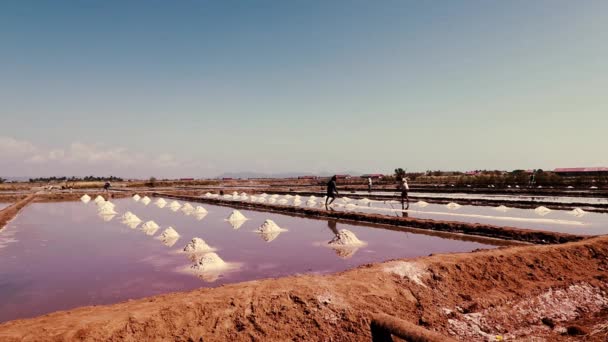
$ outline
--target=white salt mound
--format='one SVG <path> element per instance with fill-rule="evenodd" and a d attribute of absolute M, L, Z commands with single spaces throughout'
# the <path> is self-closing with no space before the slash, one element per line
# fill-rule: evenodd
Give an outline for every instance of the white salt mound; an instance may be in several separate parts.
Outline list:
<path fill-rule="evenodd" d="M 205 213 L 205 215 L 208 211 L 205 208 L 201 206 L 197 206 L 195 210 L 195 213 L 200 214 Z"/>
<path fill-rule="evenodd" d="M 419 201 L 415 204 L 419 207 L 424 208 L 422 207 L 426 207 L 430 204 L 424 201 Z"/>
<path fill-rule="evenodd" d="M 269 203 L 273 204 L 277 202 L 276 198 L 275 198 L 272 197 L 268 199 L 268 203 Z"/>
<path fill-rule="evenodd" d="M 221 259 L 216 253 L 211 252 L 204 255 L 197 260 L 195 264 L 191 266 L 192 269 L 203 272 L 208 271 L 213 271 L 223 269 L 229 265 Z"/>
<path fill-rule="evenodd" d="M 258 197 L 256 196 L 251 196 L 250 199 L 251 202 L 256 202 L 258 199 Z"/>
<path fill-rule="evenodd" d="M 144 205 L 148 205 L 151 201 L 152 200 L 148 197 L 146 196 L 142 198 L 141 201 Z"/>
<path fill-rule="evenodd" d="M 534 211 L 538 214 L 542 216 L 543 216 L 552 211 L 546 207 L 542 206 L 538 206 Z"/>
<path fill-rule="evenodd" d="M 184 212 L 192 212 L 196 209 L 189 203 L 187 203 L 183 205 L 181 209 Z"/>
<path fill-rule="evenodd" d="M 95 199 L 94 202 L 97 203 L 101 202 L 105 202 L 105 200 L 102 196 L 98 195 Z"/>
<path fill-rule="evenodd" d="M 268 194 L 264 193 L 263 193 L 259 196 L 264 198 L 268 196 Z"/>
<path fill-rule="evenodd" d="M 346 205 L 345 204 L 345 209 L 350 211 L 355 210 L 356 206 L 355 204 L 350 203 Z"/>
<path fill-rule="evenodd" d="M 209 246 L 203 239 L 196 237 L 195 236 L 183 249 L 183 251 L 189 253 L 196 253 L 207 252 L 215 250 L 215 249 Z"/>
<path fill-rule="evenodd" d="M 114 211 L 114 209 L 110 207 L 104 207 L 99 209 L 98 213 L 103 216 L 112 215 L 118 214 Z"/>
<path fill-rule="evenodd" d="M 258 228 L 258 232 L 263 233 L 270 233 L 286 231 L 286 229 L 284 229 L 278 226 L 273 220 L 268 219 Z"/>
<path fill-rule="evenodd" d="M 86 194 L 84 195 L 79 199 L 84 203 L 88 203 L 91 199 L 91 197 Z"/>
<path fill-rule="evenodd" d="M 293 197 L 292 195 L 288 194 L 284 196 L 284 198 L 289 200 L 290 199 Z"/>
<path fill-rule="evenodd" d="M 572 216 L 580 217 L 586 214 L 586 213 L 587 212 L 580 208 L 576 208 L 569 212 Z"/>
<path fill-rule="evenodd" d="M 205 194 L 205 197 L 209 197 L 207 198 L 212 197 L 213 197 L 213 194 L 212 194 L 208 192 Z"/>
<path fill-rule="evenodd" d="M 132 196 L 133 200 L 137 201 L 136 202 L 140 200 L 142 198 L 137 194 L 136 193 L 133 197 Z"/>
<path fill-rule="evenodd" d="M 125 223 L 134 222 L 141 222 L 141 219 L 128 210 L 122 217 L 122 221 Z"/>
<path fill-rule="evenodd" d="M 264 203 L 266 202 L 266 198 L 264 197 L 259 197 L 257 201 L 259 203 Z"/>
<path fill-rule="evenodd" d="M 294 207 L 295 206 L 297 206 L 301 205 L 302 201 L 296 198 L 295 198 L 293 202 Z"/>
<path fill-rule="evenodd" d="M 226 220 L 231 221 L 243 221 L 248 219 L 238 210 L 233 210 L 231 214 L 228 216 Z"/>
<path fill-rule="evenodd" d="M 178 232 L 172 227 L 168 227 L 168 228 L 164 230 L 162 234 L 160 236 L 161 239 L 165 239 L 167 240 L 176 238 L 180 236 Z"/>
<path fill-rule="evenodd" d="M 269 197 L 274 198 L 276 199 L 280 197 L 279 196 L 278 194 L 274 194 Z"/>
<path fill-rule="evenodd" d="M 238 192 L 235 191 L 231 194 L 234 196 L 239 196 Z"/>
<path fill-rule="evenodd" d="M 173 209 L 175 208 L 179 209 L 181 206 L 181 204 L 180 203 L 176 201 L 172 201 L 169 205 L 169 207 Z"/>
<path fill-rule="evenodd" d="M 449 209 L 457 209 L 461 207 L 462 206 L 458 204 L 453 202 L 451 202 L 446 205 L 446 207 Z"/>
<path fill-rule="evenodd" d="M 341 247 L 342 246 L 358 246 L 365 245 L 365 243 L 357 238 L 354 233 L 346 229 L 342 229 L 328 244 L 331 246 Z"/>
<path fill-rule="evenodd" d="M 494 209 L 498 211 L 505 212 L 509 210 L 509 208 L 503 205 L 501 205 L 494 208 Z"/>
<path fill-rule="evenodd" d="M 240 196 L 243 197 L 243 196 L 247 196 L 247 193 L 243 192 L 241 192 Z"/>
<path fill-rule="evenodd" d="M 141 228 L 147 235 L 154 235 L 156 232 L 160 227 L 153 221 L 148 221 L 142 225 Z"/>
<path fill-rule="evenodd" d="M 167 202 L 162 198 L 160 198 L 156 200 L 155 204 L 158 205 L 163 205 L 163 206 L 167 204 Z"/>
<path fill-rule="evenodd" d="M 223 196 L 223 198 L 229 200 L 227 199 L 232 199 L 232 195 L 227 194 Z"/>
<path fill-rule="evenodd" d="M 288 203 L 288 200 L 284 198 L 283 199 L 279 199 L 277 202 L 278 204 L 285 205 Z"/>

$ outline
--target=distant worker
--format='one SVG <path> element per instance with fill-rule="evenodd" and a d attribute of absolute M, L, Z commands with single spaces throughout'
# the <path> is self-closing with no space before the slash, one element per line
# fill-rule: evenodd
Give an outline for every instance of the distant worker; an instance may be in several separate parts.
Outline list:
<path fill-rule="evenodd" d="M 104 187 L 103 185 L 104 192 L 109 192 L 109 189 L 111 186 L 110 182 L 105 182 Z"/>
<path fill-rule="evenodd" d="M 328 206 L 332 204 L 338 194 L 336 182 L 338 178 L 334 175 L 327 184 L 327 190 L 325 206 L 328 210 Z"/>
<path fill-rule="evenodd" d="M 531 176 L 530 174 L 529 185 L 530 188 L 534 187 L 536 182 L 535 181 L 535 176 L 536 170 L 533 170 Z"/>
<path fill-rule="evenodd" d="M 401 193 L 401 199 L 402 209 L 409 209 L 409 197 L 408 192 L 409 190 L 408 179 L 407 177 L 403 177 L 399 183 L 398 187 Z M 405 205 L 407 202 L 407 206 Z"/>
<path fill-rule="evenodd" d="M 368 177 L 368 192 L 371 193 L 372 187 L 372 178 L 370 177 Z"/>

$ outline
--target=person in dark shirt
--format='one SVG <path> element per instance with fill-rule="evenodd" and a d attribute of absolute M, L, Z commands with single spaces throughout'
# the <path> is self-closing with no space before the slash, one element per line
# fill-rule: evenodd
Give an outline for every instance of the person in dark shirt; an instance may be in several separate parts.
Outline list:
<path fill-rule="evenodd" d="M 327 196 L 325 204 L 326 209 L 328 209 L 328 206 L 332 204 L 338 194 L 337 187 L 336 183 L 337 177 L 334 175 L 327 184 L 327 192 L 326 196 Z"/>
<path fill-rule="evenodd" d="M 108 192 L 111 185 L 109 182 L 105 182 L 104 187 L 103 185 L 104 191 L 104 192 Z"/>

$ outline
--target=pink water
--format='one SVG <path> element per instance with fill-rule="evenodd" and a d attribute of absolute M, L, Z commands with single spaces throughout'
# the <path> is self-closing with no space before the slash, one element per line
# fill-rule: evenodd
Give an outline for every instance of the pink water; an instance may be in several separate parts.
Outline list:
<path fill-rule="evenodd" d="M 446 252 L 465 252 L 480 248 L 494 248 L 491 244 L 469 241 L 461 237 L 450 239 L 438 236 L 388 230 L 377 227 L 347 224 L 341 222 L 302 218 L 270 213 L 240 210 L 249 219 L 238 229 L 234 229 L 225 219 L 233 209 L 209 205 L 202 205 L 210 212 L 203 220 L 151 204 L 147 206 L 129 199 L 114 201 L 118 215 L 106 223 L 97 214 L 96 205 L 92 202 L 31 203 L 0 234 L 0 321 L 36 316 L 54 311 L 86 305 L 108 304 L 152 295 L 264 278 L 277 277 L 302 273 L 327 273 L 341 271 L 367 263 Z M 218 248 L 217 254 L 226 261 L 241 263 L 240 269 L 220 275 L 216 281 L 208 282 L 193 274 L 177 271 L 192 264 L 187 255 L 176 253 L 194 237 L 201 237 L 211 246 Z M 138 228 L 132 229 L 120 222 L 120 215 L 129 210 L 144 220 L 153 220 L 161 226 L 155 237 L 170 225 L 180 233 L 181 237 L 174 246 L 168 247 L 153 237 L 147 235 Z M 369 244 L 357 250 L 347 259 L 325 244 L 333 238 L 335 229 L 349 229 Z M 270 242 L 266 242 L 255 231 L 267 219 L 273 219 L 278 225 L 289 229 Z"/>

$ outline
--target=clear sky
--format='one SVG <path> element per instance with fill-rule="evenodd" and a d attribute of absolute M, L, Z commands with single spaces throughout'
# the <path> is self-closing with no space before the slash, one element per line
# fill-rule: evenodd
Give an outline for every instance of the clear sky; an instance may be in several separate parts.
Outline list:
<path fill-rule="evenodd" d="M 539 168 L 608 165 L 608 1 L 282 1 L 7 1 L 0 1 L 0 176 L 116 174 L 128 177 L 200 177 L 240 171 L 273 172 L 332 172 L 336 171 L 389 172 L 397 166 L 414 170 L 440 169 L 449 170 Z"/>

